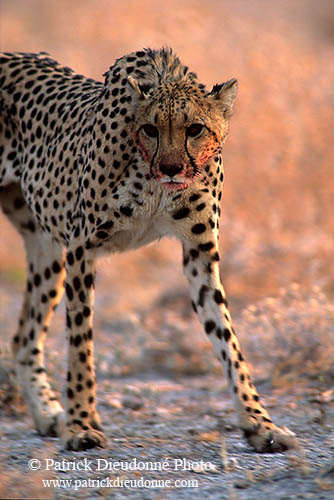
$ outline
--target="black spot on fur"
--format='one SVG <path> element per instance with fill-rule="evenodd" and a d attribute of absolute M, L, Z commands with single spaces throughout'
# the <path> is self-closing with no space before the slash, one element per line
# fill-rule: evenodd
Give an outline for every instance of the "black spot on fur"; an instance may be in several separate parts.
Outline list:
<path fill-rule="evenodd" d="M 206 294 L 209 290 L 209 289 L 206 285 L 202 285 L 202 286 L 199 293 L 198 305 L 202 307 L 204 306 L 204 303 Z"/>
<path fill-rule="evenodd" d="M 188 207 L 184 207 L 180 209 L 175 213 L 174 212 L 173 217 L 175 220 L 179 220 L 186 217 L 190 214 L 190 209 Z"/>
<path fill-rule="evenodd" d="M 110 230 L 113 226 L 114 225 L 113 221 L 110 220 L 108 221 L 103 224 L 99 225 L 97 229 L 100 231 L 101 230 L 106 231 Z"/>
<path fill-rule="evenodd" d="M 206 242 L 208 243 L 199 244 L 198 248 L 199 248 L 200 251 L 210 251 L 213 247 L 214 249 L 214 243 L 210 242 Z"/>
<path fill-rule="evenodd" d="M 199 224 L 195 224 L 192 228 L 192 232 L 195 234 L 201 234 L 206 231 L 206 226 L 202 223 L 197 223 Z"/>
<path fill-rule="evenodd" d="M 83 317 L 82 313 L 77 313 L 75 317 L 75 322 L 77 326 L 80 326 L 81 325 L 83 321 Z"/>
<path fill-rule="evenodd" d="M 214 293 L 214 299 L 217 304 L 221 304 L 224 303 L 224 299 L 220 290 L 218 289 L 216 289 Z"/>
<path fill-rule="evenodd" d="M 87 288 L 88 288 L 92 287 L 93 283 L 93 275 L 91 274 L 89 274 L 84 277 L 84 283 Z"/>
<path fill-rule="evenodd" d="M 57 261 L 54 261 L 52 265 L 52 268 L 53 272 L 57 274 L 60 273 L 61 269 L 61 267 Z"/>
<path fill-rule="evenodd" d="M 215 329 L 216 325 L 215 321 L 209 320 L 207 321 L 206 321 L 204 325 L 206 333 L 209 334 Z"/>
<path fill-rule="evenodd" d="M 229 329 L 225 328 L 223 334 L 225 341 L 227 342 L 229 341 L 231 337 L 231 333 Z"/>
<path fill-rule="evenodd" d="M 133 208 L 132 208 L 128 206 L 121 206 L 120 208 L 120 212 L 124 215 L 128 217 L 132 216 L 133 212 Z"/>

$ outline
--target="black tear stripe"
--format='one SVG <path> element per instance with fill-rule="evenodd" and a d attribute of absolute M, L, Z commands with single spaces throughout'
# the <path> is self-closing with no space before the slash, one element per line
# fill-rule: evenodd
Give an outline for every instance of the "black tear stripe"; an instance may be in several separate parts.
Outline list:
<path fill-rule="evenodd" d="M 158 152 L 159 146 L 159 133 L 158 136 L 156 140 L 157 140 L 157 144 L 156 149 L 152 157 L 151 163 L 150 166 L 150 173 L 152 177 L 152 172 L 155 160 L 156 157 Z"/>
<path fill-rule="evenodd" d="M 191 155 L 188 150 L 187 143 L 187 135 L 185 138 L 185 142 L 184 147 L 190 162 L 190 163 L 194 170 L 194 175 L 196 175 L 199 171 L 199 169 L 195 162 L 195 160 Z"/>

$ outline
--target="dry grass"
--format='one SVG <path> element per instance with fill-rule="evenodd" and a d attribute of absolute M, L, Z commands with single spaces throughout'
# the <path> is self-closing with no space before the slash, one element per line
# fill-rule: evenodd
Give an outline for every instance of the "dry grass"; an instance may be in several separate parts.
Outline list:
<path fill-rule="evenodd" d="M 256 305 L 251 305 L 243 312 L 241 320 L 238 325 L 242 338 L 252 358 L 254 364 L 261 363 L 261 366 L 266 366 L 273 379 L 285 377 L 286 381 L 295 379 L 296 374 L 301 378 L 306 376 L 327 377 L 333 381 L 334 373 L 334 307 L 317 287 L 307 293 L 294 283 L 287 289 L 282 289 L 279 297 L 265 299 Z"/>
<path fill-rule="evenodd" d="M 295 284 L 281 291 L 278 297 L 265 299 L 245 309 L 236 324 L 237 330 L 248 359 L 253 366 L 252 370 L 257 378 L 267 378 L 268 374 L 275 385 L 282 385 L 283 380 L 287 387 L 297 379 L 312 378 L 326 386 L 334 381 L 334 307 L 317 287 L 310 291 L 303 290 Z M 142 373 L 148 370 L 192 375 L 210 373 L 220 373 L 221 368 L 213 353 L 211 344 L 204 334 L 194 314 L 183 315 L 172 305 L 166 308 L 157 307 L 155 311 L 149 309 L 133 316 L 126 315 L 114 320 L 99 321 L 99 332 L 103 339 L 107 354 L 97 354 L 97 367 L 102 373 L 115 376 Z M 187 299 L 183 299 L 184 306 L 181 310 L 186 311 Z"/>

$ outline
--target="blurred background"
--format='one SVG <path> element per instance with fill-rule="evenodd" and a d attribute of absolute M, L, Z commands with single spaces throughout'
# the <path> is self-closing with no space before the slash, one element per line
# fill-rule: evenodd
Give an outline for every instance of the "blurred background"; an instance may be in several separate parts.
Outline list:
<path fill-rule="evenodd" d="M 214 84 L 236 77 L 239 82 L 239 93 L 224 154 L 226 174 L 221 226 L 222 276 L 234 316 L 238 317 L 245 306 L 270 296 L 276 297 L 293 283 L 298 283 L 307 296 L 321 290 L 329 300 L 333 298 L 333 228 L 334 224 L 333 133 L 333 69 L 334 5 L 333 0 L 182 0 L 167 0 L 163 2 L 152 0 L 48 0 L 1 0 L 1 49 L 9 51 L 48 52 L 59 62 L 98 80 L 119 56 L 144 47 L 170 46 L 209 88 Z M 132 311 L 150 310 L 155 304 L 164 309 L 188 311 L 187 285 L 181 271 L 181 252 L 177 241 L 166 240 L 135 252 L 102 259 L 99 264 L 97 307 L 110 317 L 114 314 L 126 315 Z M 0 287 L 2 312 L 19 309 L 19 294 L 11 294 L 24 288 L 24 256 L 20 238 L 0 213 Z M 12 332 L 14 319 L 3 323 Z M 102 319 L 98 319 L 97 327 L 103 329 Z M 317 315 L 324 309 L 320 304 Z"/>

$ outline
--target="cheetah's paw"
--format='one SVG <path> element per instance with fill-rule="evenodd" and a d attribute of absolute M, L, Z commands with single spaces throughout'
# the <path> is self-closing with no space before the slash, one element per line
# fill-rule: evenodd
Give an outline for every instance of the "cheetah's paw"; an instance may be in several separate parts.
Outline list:
<path fill-rule="evenodd" d="M 258 452 L 267 453 L 282 452 L 292 448 L 298 448 L 298 443 L 295 434 L 286 427 L 280 428 L 274 425 L 269 429 L 264 429 L 260 426 L 257 426 L 252 429 L 243 429 L 244 435 L 250 445 Z"/>
<path fill-rule="evenodd" d="M 38 411 L 34 408 L 32 412 L 36 428 L 38 432 L 41 436 L 45 436 L 56 437 L 61 436 L 63 432 L 65 424 L 65 414 L 62 408 L 58 402 L 52 406 L 54 407 L 48 407 L 46 412 L 44 407 L 42 411 Z"/>
<path fill-rule="evenodd" d="M 81 451 L 93 448 L 107 448 L 107 440 L 103 433 L 93 428 L 88 428 L 90 429 L 84 430 L 76 431 L 69 429 L 63 434 L 62 440 L 65 449 L 70 450 L 77 451 Z"/>

